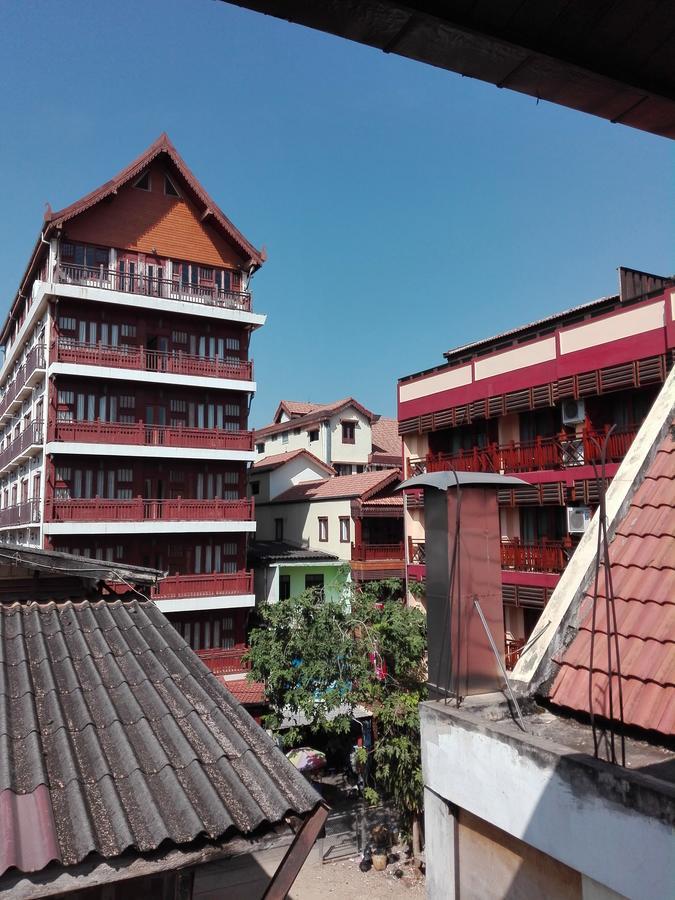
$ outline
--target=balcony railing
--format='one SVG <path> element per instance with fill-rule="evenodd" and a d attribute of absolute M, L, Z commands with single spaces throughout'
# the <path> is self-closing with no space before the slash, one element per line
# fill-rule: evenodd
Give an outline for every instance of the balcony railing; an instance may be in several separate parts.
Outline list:
<path fill-rule="evenodd" d="M 33 383 L 35 374 L 42 374 L 46 367 L 45 345 L 34 345 L 28 353 L 23 363 L 16 372 L 12 381 L 8 383 L 0 400 L 0 416 L 5 414 L 15 401 L 21 401 L 24 389 L 28 392 Z"/>
<path fill-rule="evenodd" d="M 520 656 L 525 645 L 525 639 L 507 639 L 505 641 L 505 668 L 508 670 L 512 670 L 515 666 Z"/>
<path fill-rule="evenodd" d="M 183 426 L 166 426 L 150 425 L 142 422 L 130 423 L 119 423 L 77 420 L 75 421 L 57 421 L 54 425 L 54 435 L 52 439 L 58 441 L 118 444 L 138 446 L 160 446 L 195 449 L 252 451 L 253 447 L 253 434 L 248 431 L 229 431 L 221 429 L 194 428 Z"/>
<path fill-rule="evenodd" d="M 152 599 L 162 599 L 207 596 L 253 594 L 253 572 L 238 572 L 224 574 L 181 574 L 165 577 L 152 588 Z"/>
<path fill-rule="evenodd" d="M 102 499 L 97 497 L 89 499 L 50 499 L 45 502 L 45 520 L 53 522 L 102 522 L 179 521 L 253 521 L 253 501 L 248 499 L 234 500 L 147 499 L 140 497 L 129 500 Z"/>
<path fill-rule="evenodd" d="M 393 544 L 365 544 L 352 544 L 352 561 L 358 561 L 362 562 L 382 560 L 391 560 L 402 561 L 404 558 L 404 547 L 403 543 Z"/>
<path fill-rule="evenodd" d="M 35 498 L 12 506 L 6 507 L 0 511 L 0 527 L 14 527 L 37 523 L 40 521 L 40 498 Z"/>
<path fill-rule="evenodd" d="M 251 296 L 249 292 L 220 290 L 214 285 L 210 286 L 185 284 L 177 280 L 152 277 L 144 274 L 133 274 L 120 273 L 104 266 L 90 267 L 67 264 L 61 264 L 57 267 L 56 279 L 59 283 L 72 284 L 165 299 L 184 301 L 204 305 L 246 311 L 251 311 Z"/>
<path fill-rule="evenodd" d="M 417 541 L 409 538 L 409 564 L 414 565 L 426 565 L 425 545 L 425 541 Z"/>
<path fill-rule="evenodd" d="M 16 461 L 17 464 L 35 453 L 42 444 L 43 424 L 42 420 L 36 420 L 28 424 L 20 434 L 6 447 L 0 453 L 0 471 L 4 470 L 12 463 Z"/>
<path fill-rule="evenodd" d="M 248 651 L 247 647 L 242 648 L 224 649 L 210 649 L 198 650 L 197 654 L 212 672 L 217 675 L 226 674 L 231 674 L 248 671 L 251 668 L 250 663 L 243 661 L 242 658 Z"/>
<path fill-rule="evenodd" d="M 528 442 L 513 442 L 502 444 L 491 443 L 486 446 L 452 452 L 431 452 L 423 459 L 410 459 L 408 464 L 409 476 L 423 471 L 430 472 L 451 470 L 472 472 L 511 473 L 575 467 L 599 461 L 600 453 L 595 442 L 602 444 L 606 431 L 587 430 L 579 437 L 564 435 L 541 438 Z M 627 452 L 637 432 L 636 426 L 615 431 L 609 438 L 606 462 L 620 462 Z"/>
<path fill-rule="evenodd" d="M 184 375 L 243 380 L 252 380 L 252 361 L 227 361 L 185 353 L 181 351 L 163 352 L 129 345 L 111 346 L 98 343 L 94 344 L 61 338 L 52 345 L 52 361 L 77 364 Z"/>
<path fill-rule="evenodd" d="M 558 541 L 548 540 L 533 544 L 523 543 L 516 539 L 501 539 L 501 567 L 521 571 L 559 573 L 563 571 L 566 565 L 570 549 L 565 541 Z"/>

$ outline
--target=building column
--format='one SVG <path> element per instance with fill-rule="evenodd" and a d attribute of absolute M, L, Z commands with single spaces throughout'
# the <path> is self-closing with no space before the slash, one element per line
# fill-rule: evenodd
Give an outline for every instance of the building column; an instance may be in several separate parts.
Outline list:
<path fill-rule="evenodd" d="M 459 883 L 457 817 L 451 804 L 425 786 L 424 796 L 425 848 L 426 874 L 426 892 L 428 900 L 455 900 L 460 896 Z"/>
<path fill-rule="evenodd" d="M 267 595 L 266 599 L 268 603 L 277 603 L 279 600 L 279 575 L 280 569 L 279 565 L 270 565 L 268 568 Z"/>

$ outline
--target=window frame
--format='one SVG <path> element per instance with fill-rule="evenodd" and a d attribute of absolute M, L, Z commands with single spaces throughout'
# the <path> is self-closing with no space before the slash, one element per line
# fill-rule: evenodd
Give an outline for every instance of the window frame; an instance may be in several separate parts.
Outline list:
<path fill-rule="evenodd" d="M 351 516 L 339 516 L 339 531 L 340 543 L 351 543 Z M 343 531 L 347 535 L 343 537 Z"/>
<path fill-rule="evenodd" d="M 318 516 L 318 541 L 324 543 L 329 541 L 329 537 L 328 516 Z M 324 535 L 322 538 L 322 534 Z"/>
<path fill-rule="evenodd" d="M 342 430 L 342 443 L 352 445 L 356 443 L 356 422 L 352 420 L 345 420 L 341 422 Z M 349 436 L 349 432 L 351 432 L 351 436 Z"/>

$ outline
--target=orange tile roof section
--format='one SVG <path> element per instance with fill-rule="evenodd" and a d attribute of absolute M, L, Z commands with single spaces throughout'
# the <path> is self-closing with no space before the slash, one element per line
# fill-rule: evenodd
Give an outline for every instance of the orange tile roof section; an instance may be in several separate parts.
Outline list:
<path fill-rule="evenodd" d="M 336 402 L 321 406 L 306 415 L 300 416 L 283 422 L 270 424 L 254 431 L 254 441 L 269 435 L 300 428 L 305 428 L 309 425 L 319 423 L 329 418 L 334 414 L 348 407 L 352 406 L 372 422 L 375 418 L 375 415 L 352 397 L 348 397 Z"/>
<path fill-rule="evenodd" d="M 378 452 L 400 458 L 402 457 L 402 440 L 398 432 L 398 423 L 396 419 L 380 416 L 372 425 L 372 434 L 373 454 Z"/>
<path fill-rule="evenodd" d="M 218 679 L 224 687 L 228 689 L 235 699 L 240 703 L 244 705 L 259 704 L 263 704 L 265 701 L 264 684 L 257 682 L 252 682 L 245 678 L 228 680 L 222 676 L 218 676 Z"/>
<path fill-rule="evenodd" d="M 310 461 L 324 470 L 331 475 L 335 475 L 336 473 L 334 468 L 320 459 L 308 450 L 301 448 L 295 450 L 266 457 L 253 463 L 251 471 L 257 473 L 275 469 L 280 467 L 300 456 L 306 456 Z"/>
<path fill-rule="evenodd" d="M 278 495 L 272 502 L 277 503 L 300 502 L 308 502 L 335 499 L 358 498 L 365 500 L 387 487 L 392 485 L 399 480 L 400 470 L 394 469 L 341 476 L 299 484 Z"/>
<path fill-rule="evenodd" d="M 635 493 L 609 547 L 610 562 L 614 592 L 623 693 L 625 723 L 670 736 L 675 735 L 675 436 L 671 432 L 663 439 L 642 483 Z M 589 714 L 589 676 L 592 615 L 592 584 L 583 601 L 580 627 L 573 641 L 556 661 L 561 666 L 548 696 L 556 705 Z M 602 591 L 597 606 L 593 686 L 593 713 L 609 719 L 606 634 L 607 628 L 604 595 Z M 616 719 L 618 692 L 614 689 L 614 714 Z M 612 685 L 618 686 L 618 675 L 612 674 Z M 604 588 L 604 576 L 601 568 L 600 585 Z M 612 659 L 612 671 L 616 674 L 616 661 Z"/>

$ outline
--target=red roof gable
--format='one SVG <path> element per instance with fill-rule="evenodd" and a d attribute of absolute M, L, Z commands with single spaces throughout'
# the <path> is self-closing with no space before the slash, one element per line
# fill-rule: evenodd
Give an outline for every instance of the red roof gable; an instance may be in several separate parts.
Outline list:
<path fill-rule="evenodd" d="M 277 424 L 281 421 L 280 416 L 284 411 L 291 418 L 295 418 L 309 414 L 326 406 L 325 404 L 321 404 L 309 402 L 297 401 L 292 401 L 282 400 L 277 408 L 272 423 Z"/>
<path fill-rule="evenodd" d="M 346 475 L 318 481 L 307 482 L 295 486 L 276 497 L 273 502 L 278 503 L 301 502 L 309 502 L 336 499 L 358 498 L 365 500 L 399 480 L 400 470 L 386 470 L 384 471 L 368 472 L 352 475 Z"/>
<path fill-rule="evenodd" d="M 309 451 L 302 448 L 292 451 L 278 454 L 264 458 L 256 462 L 252 465 L 251 470 L 257 474 L 262 472 L 279 468 L 294 459 L 303 455 L 307 457 L 309 461 L 320 467 L 331 475 L 335 475 L 335 469 L 331 466 L 325 463 Z"/>
<path fill-rule="evenodd" d="M 295 417 L 288 421 L 271 424 L 255 431 L 254 437 L 255 441 L 268 435 L 305 427 L 324 421 L 344 409 L 352 406 L 371 422 L 375 419 L 375 415 L 352 397 L 348 397 L 334 403 L 318 406 L 311 412 L 305 415 Z"/>
<path fill-rule="evenodd" d="M 609 548 L 619 646 L 625 720 L 627 724 L 675 736 L 675 438 L 670 433 L 662 441 L 643 482 L 637 490 Z M 555 704 L 589 714 L 589 674 L 592 615 L 592 594 L 587 592 L 583 602 L 581 622 L 577 635 L 557 662 L 561 666 L 548 696 Z M 609 719 L 606 635 L 607 629 L 604 595 L 597 606 L 593 686 L 593 713 Z M 614 714 L 616 719 L 618 692 L 614 689 Z M 616 662 L 613 658 L 611 671 L 616 672 Z M 600 584 L 604 586 L 604 575 L 601 569 Z"/>

